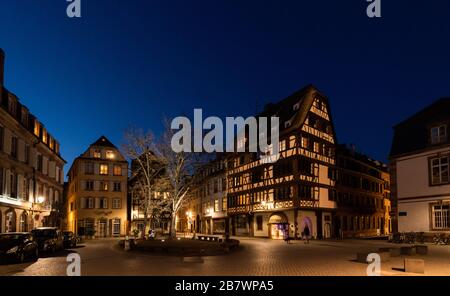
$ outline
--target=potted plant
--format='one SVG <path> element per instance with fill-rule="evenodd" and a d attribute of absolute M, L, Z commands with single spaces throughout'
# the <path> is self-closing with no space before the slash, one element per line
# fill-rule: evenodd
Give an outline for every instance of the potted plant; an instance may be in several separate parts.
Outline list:
<path fill-rule="evenodd" d="M 96 230 L 92 228 L 87 228 L 85 233 L 88 238 L 91 239 L 95 236 Z"/>

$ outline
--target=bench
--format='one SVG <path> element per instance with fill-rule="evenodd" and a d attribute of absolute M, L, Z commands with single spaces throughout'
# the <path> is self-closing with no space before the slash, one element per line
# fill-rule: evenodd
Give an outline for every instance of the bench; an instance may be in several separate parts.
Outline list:
<path fill-rule="evenodd" d="M 198 240 L 207 241 L 218 242 L 220 243 L 224 241 L 224 236 L 220 235 L 209 235 L 197 234 L 197 238 Z"/>

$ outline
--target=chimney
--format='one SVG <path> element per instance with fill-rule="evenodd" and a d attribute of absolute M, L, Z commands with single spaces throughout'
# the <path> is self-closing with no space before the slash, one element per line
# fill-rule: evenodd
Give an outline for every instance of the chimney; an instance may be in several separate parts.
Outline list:
<path fill-rule="evenodd" d="M 4 51 L 0 48 L 0 87 L 3 87 L 4 81 L 4 65 L 5 55 Z"/>

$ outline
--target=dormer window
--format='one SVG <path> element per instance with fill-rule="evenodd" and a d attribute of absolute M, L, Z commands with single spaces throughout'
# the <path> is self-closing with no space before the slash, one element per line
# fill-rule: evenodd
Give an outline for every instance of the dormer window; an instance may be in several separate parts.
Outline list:
<path fill-rule="evenodd" d="M 93 152 L 93 157 L 96 158 L 101 158 L 101 150 L 97 149 L 96 148 Z"/>
<path fill-rule="evenodd" d="M 442 125 L 440 126 L 439 126 L 431 128 L 431 144 L 437 144 L 442 143 L 447 141 L 447 127 L 446 125 Z"/>
<path fill-rule="evenodd" d="M 34 126 L 34 134 L 39 137 L 40 133 L 40 125 L 38 121 L 35 121 Z"/>
<path fill-rule="evenodd" d="M 24 108 L 22 108 L 21 113 L 21 120 L 22 124 L 26 127 L 28 126 L 28 113 L 26 109 Z"/>
<path fill-rule="evenodd" d="M 114 159 L 115 157 L 114 152 L 111 150 L 107 150 L 106 153 L 106 158 L 110 159 Z"/>
<path fill-rule="evenodd" d="M 16 102 L 14 98 L 10 96 L 9 98 L 8 107 L 9 112 L 15 117 L 17 117 L 16 114 Z"/>
<path fill-rule="evenodd" d="M 42 140 L 46 145 L 48 142 L 48 135 L 46 131 L 44 130 L 43 129 L 42 136 Z"/>

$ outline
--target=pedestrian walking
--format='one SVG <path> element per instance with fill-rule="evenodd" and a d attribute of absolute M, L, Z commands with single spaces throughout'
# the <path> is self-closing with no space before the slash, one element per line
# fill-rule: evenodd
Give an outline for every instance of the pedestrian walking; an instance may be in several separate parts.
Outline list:
<path fill-rule="evenodd" d="M 310 229 L 309 229 L 308 225 L 306 225 L 303 232 L 305 241 L 305 244 L 309 244 Z"/>

